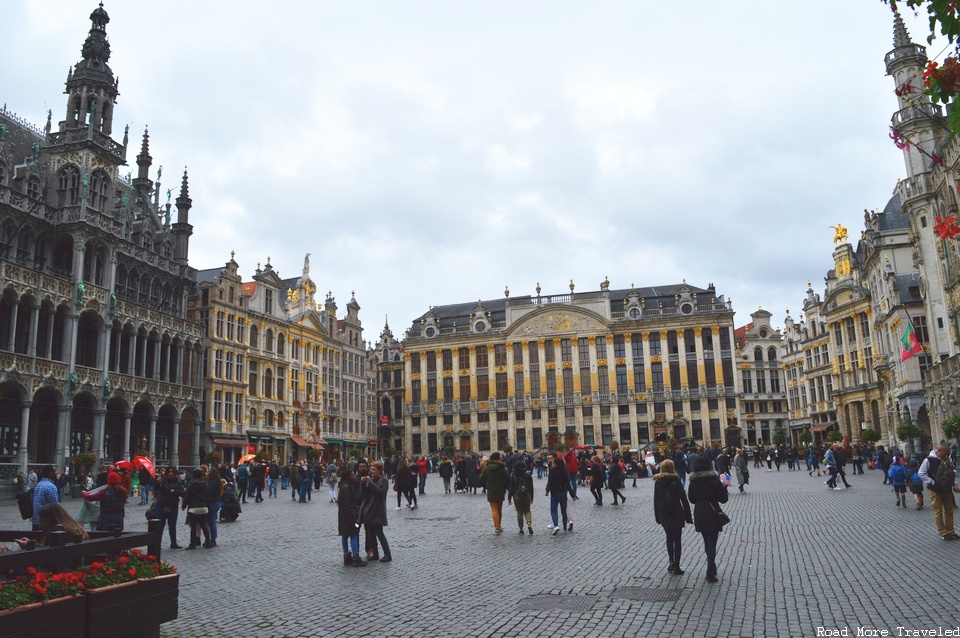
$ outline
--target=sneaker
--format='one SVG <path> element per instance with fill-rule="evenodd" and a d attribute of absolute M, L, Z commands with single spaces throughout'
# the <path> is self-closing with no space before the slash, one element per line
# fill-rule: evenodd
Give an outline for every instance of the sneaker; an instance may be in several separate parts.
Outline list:
<path fill-rule="evenodd" d="M 524 529 L 521 527 L 519 530 L 518 534 L 522 536 L 525 534 Z"/>
<path fill-rule="evenodd" d="M 503 530 L 498 528 L 498 529 L 495 530 L 495 534 L 498 535 L 502 534 L 502 532 Z"/>
<path fill-rule="evenodd" d="M 558 527 L 554 527 L 553 530 L 552 535 L 554 536 L 558 535 L 561 529 L 559 526 Z"/>
<path fill-rule="evenodd" d="M 397 512 L 398 511 L 399 511 L 403 509 L 403 508 L 399 506 L 395 508 Z"/>
<path fill-rule="evenodd" d="M 528 525 L 527 530 L 529 535 L 533 535 L 533 529 L 532 525 Z"/>
<path fill-rule="evenodd" d="M 571 520 L 569 521 L 568 522 L 567 531 L 573 532 L 573 521 Z"/>

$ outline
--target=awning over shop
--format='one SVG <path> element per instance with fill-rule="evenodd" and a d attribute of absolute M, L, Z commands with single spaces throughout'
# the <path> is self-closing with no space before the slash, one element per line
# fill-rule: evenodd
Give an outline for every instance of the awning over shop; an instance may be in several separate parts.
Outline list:
<path fill-rule="evenodd" d="M 317 443 L 307 442 L 304 438 L 298 437 L 290 437 L 295 444 L 300 447 L 313 448 L 313 449 L 322 450 L 323 446 Z"/>
<path fill-rule="evenodd" d="M 232 439 L 214 438 L 213 441 L 214 446 L 221 447 L 246 447 L 249 443 L 244 439 Z"/>
<path fill-rule="evenodd" d="M 818 423 L 813 425 L 810 429 L 811 432 L 823 432 L 831 428 L 835 425 L 835 422 L 827 422 L 825 423 Z"/>
<path fill-rule="evenodd" d="M 327 439 L 327 441 L 326 442 L 332 445 L 341 445 L 343 444 L 343 440 L 339 439 Z"/>

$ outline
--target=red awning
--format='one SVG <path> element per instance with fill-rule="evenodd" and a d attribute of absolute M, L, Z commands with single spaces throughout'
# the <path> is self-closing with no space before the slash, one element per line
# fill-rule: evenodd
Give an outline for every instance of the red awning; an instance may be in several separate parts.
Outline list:
<path fill-rule="evenodd" d="M 218 447 L 246 447 L 249 443 L 244 439 L 224 439 L 214 438 L 213 441 L 214 445 Z"/>
<path fill-rule="evenodd" d="M 811 432 L 823 432 L 831 428 L 835 425 L 835 422 L 824 423 L 814 424 L 810 429 Z"/>
<path fill-rule="evenodd" d="M 313 443 L 307 442 L 304 438 L 298 437 L 290 437 L 293 442 L 300 447 L 305 447 L 322 450 L 323 446 L 318 443 Z"/>

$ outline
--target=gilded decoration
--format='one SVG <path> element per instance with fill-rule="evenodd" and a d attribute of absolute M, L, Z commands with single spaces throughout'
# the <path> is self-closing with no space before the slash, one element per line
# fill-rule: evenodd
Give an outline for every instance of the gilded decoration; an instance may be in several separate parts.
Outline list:
<path fill-rule="evenodd" d="M 470 375 L 470 370 L 468 369 L 463 369 L 459 370 L 459 376 L 462 377 L 469 377 Z"/>
<path fill-rule="evenodd" d="M 658 363 L 662 362 L 662 356 L 660 355 L 652 355 L 651 358 L 651 363 Z"/>
<path fill-rule="evenodd" d="M 635 400 L 645 401 L 647 398 L 647 394 L 645 393 L 636 393 L 634 396 Z"/>
<path fill-rule="evenodd" d="M 541 400 L 539 399 L 532 399 L 531 403 L 532 407 L 533 407 L 537 408 L 541 406 Z"/>
<path fill-rule="evenodd" d="M 606 366 L 607 364 L 607 359 L 598 359 L 597 361 L 597 365 L 600 366 Z"/>
<path fill-rule="evenodd" d="M 592 401 L 592 397 L 588 396 L 582 396 L 581 398 L 581 402 L 584 403 L 591 403 Z"/>
<path fill-rule="evenodd" d="M 571 369 L 573 366 L 571 361 L 564 361 L 561 366 L 565 369 Z"/>
<path fill-rule="evenodd" d="M 556 366 L 555 362 L 547 362 L 544 367 L 548 370 L 554 370 Z"/>
<path fill-rule="evenodd" d="M 404 360 L 406 361 L 410 361 L 411 357 L 411 353 L 407 352 L 405 352 L 404 355 Z"/>
<path fill-rule="evenodd" d="M 642 332 L 641 334 L 643 342 L 644 341 L 648 341 L 649 339 L 650 333 L 648 332 Z"/>
<path fill-rule="evenodd" d="M 421 380 L 421 373 L 411 373 L 410 377 L 412 381 L 417 381 Z"/>
<path fill-rule="evenodd" d="M 500 366 L 496 366 L 495 371 L 497 373 L 506 373 L 507 371 L 507 367 L 506 365 L 502 365 Z"/>
<path fill-rule="evenodd" d="M 525 367 L 521 364 L 515 364 L 512 369 L 516 372 L 522 372 L 524 368 Z"/>
<path fill-rule="evenodd" d="M 626 365 L 626 359 L 624 358 L 618 358 L 615 360 L 615 364 L 618 365 Z"/>
<path fill-rule="evenodd" d="M 442 373 L 442 378 L 452 378 L 453 376 L 453 371 L 451 370 L 443 370 Z"/>
<path fill-rule="evenodd" d="M 481 401 L 477 403 L 477 409 L 480 410 L 485 410 L 489 409 L 489 402 L 487 401 Z"/>
<path fill-rule="evenodd" d="M 668 336 L 668 331 L 666 330 L 663 330 L 659 331 L 659 334 L 661 341 L 666 340 Z"/>
<path fill-rule="evenodd" d="M 701 337 L 702 333 L 702 328 L 698 327 L 693 329 L 695 330 L 694 331 L 695 337 Z"/>
<path fill-rule="evenodd" d="M 427 408 L 428 413 L 435 413 L 436 411 L 436 405 L 430 404 Z"/>
<path fill-rule="evenodd" d="M 742 363 L 738 366 L 742 369 L 750 369 L 752 368 L 752 364 L 750 363 Z"/>
<path fill-rule="evenodd" d="M 539 316 L 525 323 L 516 334 L 523 335 L 531 335 L 552 332 L 586 332 L 599 330 L 601 326 L 596 320 L 580 313 L 570 312 L 558 312 L 543 316 Z"/>

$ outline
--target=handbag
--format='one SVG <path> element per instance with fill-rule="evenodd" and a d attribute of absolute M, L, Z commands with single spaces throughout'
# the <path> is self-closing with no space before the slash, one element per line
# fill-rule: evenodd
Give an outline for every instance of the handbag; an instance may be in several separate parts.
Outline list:
<path fill-rule="evenodd" d="M 721 528 L 726 525 L 730 524 L 731 520 L 727 514 L 720 508 L 719 504 L 715 503 L 710 503 L 710 506 L 714 513 L 717 521 Z"/>
<path fill-rule="evenodd" d="M 208 507 L 193 507 L 187 509 L 188 514 L 197 515 L 204 515 L 208 514 Z"/>
<path fill-rule="evenodd" d="M 156 519 L 161 519 L 161 510 L 158 506 L 158 499 L 155 497 L 150 504 L 145 512 L 145 516 L 147 520 Z"/>

